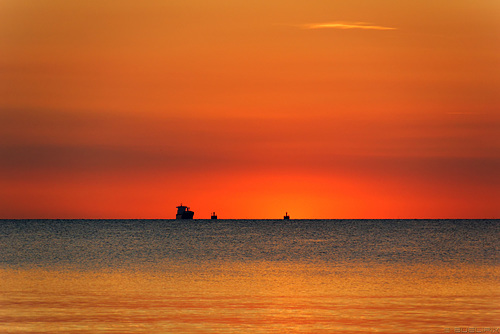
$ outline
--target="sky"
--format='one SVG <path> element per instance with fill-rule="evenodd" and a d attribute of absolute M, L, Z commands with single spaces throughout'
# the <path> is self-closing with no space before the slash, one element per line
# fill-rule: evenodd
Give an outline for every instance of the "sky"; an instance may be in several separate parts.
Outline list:
<path fill-rule="evenodd" d="M 0 0 L 0 218 L 174 218 L 177 204 L 189 205 L 197 218 L 208 218 L 213 210 L 222 218 L 281 218 L 286 211 L 294 218 L 500 218 L 500 2 L 496 0 L 285 0 L 155 0 L 133 1 Z"/>

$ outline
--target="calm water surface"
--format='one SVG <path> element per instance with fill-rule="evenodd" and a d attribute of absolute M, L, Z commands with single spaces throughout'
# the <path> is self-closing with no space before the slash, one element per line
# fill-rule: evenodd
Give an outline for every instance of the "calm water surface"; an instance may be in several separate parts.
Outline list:
<path fill-rule="evenodd" d="M 11 333 L 356 333 L 451 333 L 458 329 L 500 328 L 500 220 L 217 220 L 176 221 L 172 220 L 1 220 L 0 225 L 0 332 Z"/>

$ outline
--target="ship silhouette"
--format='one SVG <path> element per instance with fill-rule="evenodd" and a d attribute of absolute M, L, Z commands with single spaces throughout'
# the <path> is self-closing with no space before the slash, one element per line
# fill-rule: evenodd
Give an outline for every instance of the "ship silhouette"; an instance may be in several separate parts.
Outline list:
<path fill-rule="evenodd" d="M 177 209 L 176 219 L 193 219 L 194 213 L 193 211 L 190 211 L 190 208 L 186 206 L 183 206 L 181 202 L 181 206 L 177 206 L 178 211 Z"/>

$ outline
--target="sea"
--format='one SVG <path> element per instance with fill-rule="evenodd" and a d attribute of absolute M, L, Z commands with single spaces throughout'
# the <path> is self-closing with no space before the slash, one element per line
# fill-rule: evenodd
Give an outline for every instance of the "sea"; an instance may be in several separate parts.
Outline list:
<path fill-rule="evenodd" d="M 0 220 L 0 333 L 474 333 L 498 333 L 500 326 L 500 220 L 181 220 L 100 220 Z"/>

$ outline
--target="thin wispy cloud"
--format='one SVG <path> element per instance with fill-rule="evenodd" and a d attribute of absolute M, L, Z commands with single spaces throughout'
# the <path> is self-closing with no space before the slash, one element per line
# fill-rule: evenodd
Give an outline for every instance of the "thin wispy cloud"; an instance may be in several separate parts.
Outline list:
<path fill-rule="evenodd" d="M 305 29 L 353 29 L 374 30 L 395 30 L 398 28 L 375 25 L 369 23 L 363 22 L 329 22 L 325 23 L 319 23 L 305 24 L 301 26 Z"/>

